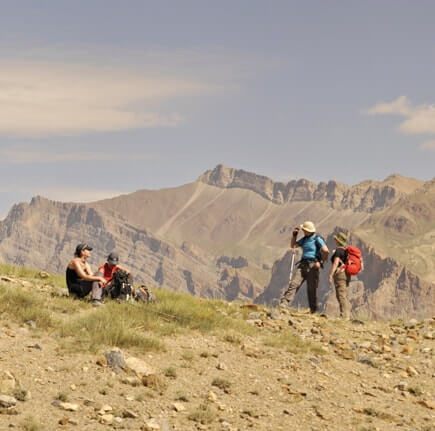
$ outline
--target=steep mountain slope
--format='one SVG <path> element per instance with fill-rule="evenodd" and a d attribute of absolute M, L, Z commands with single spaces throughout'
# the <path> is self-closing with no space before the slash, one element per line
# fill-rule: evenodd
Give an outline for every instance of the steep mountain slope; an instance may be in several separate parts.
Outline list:
<path fill-rule="evenodd" d="M 203 174 L 196 182 L 175 188 L 152 191 L 143 190 L 114 198 L 87 204 L 59 203 L 35 197 L 30 204 L 19 204 L 14 206 L 5 220 L 0 222 L 0 259 L 17 264 L 63 272 L 76 244 L 83 241 L 90 242 L 95 248 L 93 259 L 94 264 L 102 263 L 109 252 L 115 248 L 120 254 L 122 261 L 133 270 L 138 280 L 206 297 L 246 300 L 262 297 L 267 302 L 275 297 L 277 292 L 270 294 L 271 269 L 274 262 L 281 259 L 288 249 L 289 238 L 292 227 L 308 219 L 315 223 L 319 232 L 325 237 L 338 226 L 353 230 L 370 218 L 363 226 L 370 226 L 378 216 L 383 217 L 392 205 L 402 205 L 408 194 L 418 196 L 418 189 L 422 182 L 394 175 L 381 182 L 369 181 L 350 187 L 333 181 L 317 184 L 302 179 L 284 184 L 274 182 L 269 178 L 219 165 L 214 169 Z M 421 277 L 419 271 L 412 270 L 416 276 Z M 323 302 L 327 302 L 327 296 L 323 294 Z M 430 212 L 428 221 L 434 220 Z M 268 287 L 262 296 L 264 288 L 269 282 Z"/>
<path fill-rule="evenodd" d="M 356 229 L 356 233 L 375 248 L 377 252 L 384 256 L 390 256 L 411 270 L 419 274 L 426 280 L 430 282 L 435 282 L 435 178 L 407 196 L 403 197 L 391 207 L 377 214 L 372 215 L 368 220 Z"/>

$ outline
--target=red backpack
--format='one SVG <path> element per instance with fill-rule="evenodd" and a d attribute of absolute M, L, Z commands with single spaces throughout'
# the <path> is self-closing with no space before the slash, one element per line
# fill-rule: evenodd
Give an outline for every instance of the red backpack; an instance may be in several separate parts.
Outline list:
<path fill-rule="evenodd" d="M 349 275 L 357 275 L 361 271 L 362 267 L 362 254 L 359 248 L 353 246 L 349 246 L 345 249 L 347 253 L 347 259 L 344 264 L 345 272 Z"/>

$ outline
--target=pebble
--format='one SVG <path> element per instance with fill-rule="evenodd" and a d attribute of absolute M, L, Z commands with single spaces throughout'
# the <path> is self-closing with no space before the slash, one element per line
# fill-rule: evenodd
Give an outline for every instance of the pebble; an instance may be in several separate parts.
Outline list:
<path fill-rule="evenodd" d="M 59 402 L 58 406 L 62 409 L 68 411 L 77 411 L 79 407 L 77 404 L 70 403 L 64 402 Z"/>
<path fill-rule="evenodd" d="M 0 395 L 0 407 L 4 407 L 7 408 L 12 407 L 16 405 L 17 401 L 14 397 L 6 395 Z"/>

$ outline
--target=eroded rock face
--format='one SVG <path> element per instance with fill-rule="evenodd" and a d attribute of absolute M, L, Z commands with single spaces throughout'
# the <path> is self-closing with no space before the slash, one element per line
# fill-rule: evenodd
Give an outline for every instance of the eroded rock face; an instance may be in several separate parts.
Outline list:
<path fill-rule="evenodd" d="M 243 301 L 252 300 L 258 294 L 261 289 L 258 285 L 246 277 L 245 277 L 232 267 L 227 266 L 222 271 L 219 282 L 219 286 L 224 298 L 229 301 L 238 300 Z"/>
<path fill-rule="evenodd" d="M 275 182 L 267 177 L 252 173 L 219 165 L 217 167 L 204 173 L 198 180 L 208 184 L 223 188 L 241 188 L 253 191 L 277 204 L 295 201 L 327 201 L 334 208 L 350 209 L 363 212 L 372 212 L 387 207 L 404 195 L 400 190 L 387 182 L 379 183 L 367 181 L 352 187 L 335 181 L 323 182 L 316 184 L 305 179 L 294 180 L 287 183 Z"/>
<path fill-rule="evenodd" d="M 349 290 L 349 297 L 354 313 L 378 319 L 387 319 L 405 315 L 409 316 L 428 317 L 432 316 L 435 310 L 435 283 L 427 282 L 392 258 L 380 256 L 375 250 L 356 236 L 350 236 L 350 243 L 360 248 L 364 259 L 364 269 L 357 277 L 353 277 Z M 270 281 L 263 293 L 256 298 L 255 302 L 259 303 L 276 304 L 281 295 L 288 285 L 291 253 L 290 251 L 274 263 Z M 321 273 L 318 294 L 319 304 L 323 310 L 330 314 L 338 314 L 338 307 L 334 288 L 329 286 L 327 280 L 329 265 Z M 306 292 L 306 285 L 304 284 L 294 299 L 293 306 L 307 307 Z M 332 251 L 333 234 L 327 238 L 328 245 Z"/>

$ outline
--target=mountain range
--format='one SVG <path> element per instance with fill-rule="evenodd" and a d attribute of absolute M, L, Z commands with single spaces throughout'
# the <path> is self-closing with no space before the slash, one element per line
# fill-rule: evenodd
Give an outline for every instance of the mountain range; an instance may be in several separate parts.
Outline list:
<path fill-rule="evenodd" d="M 219 165 L 205 173 L 192 183 L 177 187 L 158 190 L 143 190 L 95 202 L 82 204 L 51 201 L 42 197 L 34 197 L 31 202 L 15 204 L 0 225 L 0 259 L 6 262 L 58 272 L 64 271 L 77 243 L 86 241 L 94 247 L 91 265 L 95 266 L 104 262 L 109 252 L 117 250 L 124 265 L 132 269 L 136 281 L 209 298 L 275 303 L 288 282 L 290 257 L 289 240 L 292 227 L 310 219 L 331 248 L 333 233 L 342 230 L 348 232 L 353 243 L 361 247 L 365 260 L 365 270 L 351 283 L 350 296 L 354 311 L 378 318 L 406 315 L 427 316 L 435 312 L 435 266 L 434 262 L 435 216 L 435 180 L 425 182 L 395 174 L 382 181 L 367 180 L 352 187 L 335 181 L 316 183 L 303 179 L 283 183 L 246 171 Z M 335 313 L 337 309 L 334 293 L 326 282 L 327 269 L 323 272 L 319 294 L 324 311 Z M 295 299 L 295 304 L 305 305 L 305 293 L 302 288 Z"/>

